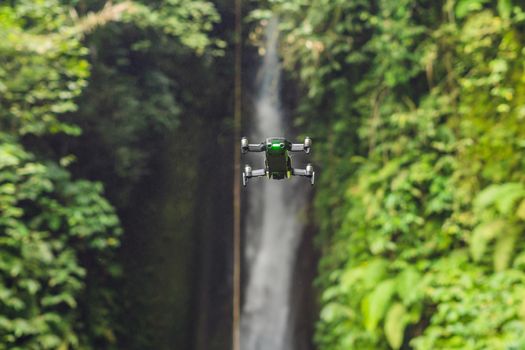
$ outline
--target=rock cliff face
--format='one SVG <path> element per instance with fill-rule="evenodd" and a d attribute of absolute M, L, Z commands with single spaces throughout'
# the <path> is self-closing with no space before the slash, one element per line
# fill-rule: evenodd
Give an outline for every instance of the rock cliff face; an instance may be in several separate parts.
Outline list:
<path fill-rule="evenodd" d="M 316 231 L 316 227 L 310 222 L 305 228 L 298 250 L 296 261 L 294 268 L 294 279 L 292 285 L 292 299 L 291 312 L 294 326 L 293 337 L 295 341 L 295 349 L 300 350 L 314 350 L 313 336 L 315 331 L 315 325 L 318 315 L 317 295 L 313 284 L 316 274 L 319 257 L 319 253 L 314 244 L 314 238 Z M 307 216 L 311 218 L 312 214 Z"/>
<path fill-rule="evenodd" d="M 143 186 L 137 200 L 137 204 L 123 215 L 126 235 L 122 252 L 122 257 L 125 267 L 125 286 L 124 290 L 125 312 L 130 318 L 122 320 L 129 325 L 124 344 L 129 349 L 153 348 L 158 349 L 227 349 L 229 330 L 229 258 L 231 215 L 230 167 L 224 167 L 229 162 L 220 155 L 228 154 L 224 145 L 218 143 L 212 121 L 206 124 L 196 119 L 184 121 L 168 143 L 156 178 Z"/>

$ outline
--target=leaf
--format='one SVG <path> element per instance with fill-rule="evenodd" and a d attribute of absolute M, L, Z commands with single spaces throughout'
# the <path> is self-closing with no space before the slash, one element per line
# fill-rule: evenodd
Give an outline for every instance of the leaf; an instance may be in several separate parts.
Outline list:
<path fill-rule="evenodd" d="M 516 212 L 516 216 L 521 219 L 524 220 L 525 220 L 525 200 L 522 200 Z"/>
<path fill-rule="evenodd" d="M 62 342 L 61 338 L 53 334 L 45 334 L 40 337 L 40 341 L 42 344 L 44 349 L 49 349 L 58 348 Z"/>
<path fill-rule="evenodd" d="M 389 304 L 395 289 L 395 280 L 391 279 L 382 282 L 368 295 L 363 299 L 362 305 L 362 309 L 364 316 L 364 321 L 365 327 L 368 331 L 372 332 L 376 330 L 378 324 L 384 316 Z"/>
<path fill-rule="evenodd" d="M 493 203 L 496 199 L 499 193 L 500 189 L 500 185 L 490 185 L 484 189 L 479 193 L 478 194 L 474 200 L 474 207 L 477 209 L 482 209 L 487 207 Z"/>
<path fill-rule="evenodd" d="M 357 283 L 361 283 L 366 288 L 372 288 L 383 279 L 386 274 L 388 263 L 383 259 L 377 258 L 356 267 L 347 268 L 341 277 L 341 286 L 343 290 L 348 291 Z"/>
<path fill-rule="evenodd" d="M 363 282 L 365 286 L 369 288 L 374 286 L 385 277 L 387 271 L 388 265 L 387 261 L 383 259 L 373 259 L 369 264 L 365 266 L 365 272 L 363 277 Z"/>
<path fill-rule="evenodd" d="M 403 304 L 399 303 L 395 303 L 389 310 L 386 316 L 384 325 L 386 338 L 390 346 L 395 350 L 399 349 L 403 345 L 404 333 L 406 325 L 406 310 Z"/>
<path fill-rule="evenodd" d="M 507 229 L 507 232 L 500 235 L 497 240 L 494 252 L 494 266 L 495 270 L 499 272 L 505 270 L 509 265 L 514 249 L 517 236 L 515 230 Z"/>
<path fill-rule="evenodd" d="M 474 230 L 471 237 L 470 244 L 470 252 L 474 260 L 475 261 L 479 261 L 483 256 L 486 249 L 487 244 L 495 238 L 499 234 L 502 232 L 506 225 L 506 222 L 503 220 L 496 220 L 491 222 L 482 224 L 477 226 Z"/>
<path fill-rule="evenodd" d="M 498 11 L 500 16 L 505 19 L 509 19 L 512 13 L 512 0 L 498 0 Z"/>
<path fill-rule="evenodd" d="M 20 285 L 27 290 L 30 294 L 34 295 L 40 288 L 41 287 L 39 282 L 35 280 L 29 279 L 25 279 L 20 282 Z"/>
<path fill-rule="evenodd" d="M 516 201 L 521 198 L 525 195 L 525 191 L 522 186 L 519 187 L 511 188 L 505 193 L 497 200 L 496 205 L 500 213 L 507 215 L 511 212 L 514 207 Z"/>
<path fill-rule="evenodd" d="M 518 315 L 520 316 L 523 321 L 525 321 L 525 293 L 523 293 L 522 301 L 518 311 Z"/>
<path fill-rule="evenodd" d="M 21 318 L 20 318 L 13 320 L 13 334 L 18 337 L 23 337 L 21 336 L 32 334 L 36 331 L 29 321 Z"/>
<path fill-rule="evenodd" d="M 459 0 L 456 6 L 455 13 L 457 18 L 460 19 L 464 18 L 467 14 L 471 12 L 481 10 L 483 6 L 483 4 L 487 1 L 481 0 Z"/>
<path fill-rule="evenodd" d="M 321 320 L 325 322 L 332 322 L 337 321 L 343 318 L 348 318 L 352 311 L 346 306 L 338 303 L 329 303 L 322 308 L 320 315 Z"/>
<path fill-rule="evenodd" d="M 522 254 L 518 254 L 514 260 L 513 263 L 512 267 L 515 269 L 519 269 L 521 270 L 525 269 L 525 253 L 520 253 Z"/>
<path fill-rule="evenodd" d="M 476 197 L 474 201 L 474 207 L 478 210 L 492 206 L 496 206 L 499 212 L 506 215 L 510 213 L 516 201 L 520 198 L 525 196 L 525 188 L 523 184 L 519 183 L 506 183 L 504 184 L 490 185 L 480 192 Z"/>
<path fill-rule="evenodd" d="M 416 301 L 419 297 L 419 285 L 421 278 L 421 276 L 416 269 L 412 267 L 409 267 L 400 273 L 396 279 L 396 289 L 399 296 L 403 301 L 404 305 L 409 305 Z"/>
<path fill-rule="evenodd" d="M 57 215 L 53 214 L 51 215 L 50 215 L 48 223 L 49 223 L 49 227 L 52 231 L 56 231 L 60 228 L 61 224 L 61 217 Z"/>

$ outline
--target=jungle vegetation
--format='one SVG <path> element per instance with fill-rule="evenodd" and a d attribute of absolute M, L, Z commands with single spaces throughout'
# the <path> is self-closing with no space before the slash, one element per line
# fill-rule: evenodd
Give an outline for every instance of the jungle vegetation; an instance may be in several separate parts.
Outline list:
<path fill-rule="evenodd" d="M 219 235 L 204 239 L 198 232 L 212 231 L 205 223 L 223 225 L 212 204 L 217 195 L 207 186 L 219 186 L 212 180 L 202 187 L 202 195 L 195 195 L 201 177 L 197 176 L 197 166 L 204 165 L 215 171 L 216 161 L 203 151 L 212 146 L 221 152 L 221 131 L 228 108 L 222 101 L 229 80 L 221 78 L 229 66 L 222 39 L 217 6 L 205 1 L 170 0 L 109 2 L 94 0 L 8 0 L 0 3 L 0 349 L 168 349 L 174 342 L 186 349 L 198 337 L 219 344 L 228 342 L 228 338 L 214 340 L 213 335 L 195 337 L 197 332 L 207 332 L 208 315 L 215 309 L 204 307 L 208 296 L 227 292 L 209 286 L 210 275 L 214 272 L 221 276 L 225 268 L 208 249 L 211 245 L 223 252 Z M 192 305 L 203 305 L 199 318 L 191 315 Z M 221 97 L 211 87 L 214 80 L 225 82 L 218 85 Z M 191 290 L 212 289 L 194 297 Z M 217 169 L 217 181 L 221 180 L 221 169 Z M 201 348 L 213 349 L 204 342 Z"/>
<path fill-rule="evenodd" d="M 0 349 L 171 349 L 174 343 L 182 349 L 216 350 L 229 348 L 229 233 L 231 228 L 230 189 L 232 157 L 233 9 L 229 1 L 179 0 L 121 1 L 83 0 L 8 0 L 0 2 Z M 247 3 L 245 45 L 251 53 L 268 18 L 278 15 L 281 29 L 281 55 L 289 86 L 288 101 L 295 127 L 314 139 L 315 164 L 319 169 L 313 210 L 321 259 L 315 284 L 320 306 L 314 341 L 319 350 L 415 349 L 510 350 L 525 347 L 525 6 L 517 0 L 268 0 Z"/>
<path fill-rule="evenodd" d="M 273 1 L 272 5 L 282 20 L 282 51 L 284 63 L 303 87 L 296 111 L 296 123 L 307 130 L 317 143 L 317 164 L 322 167 L 315 205 L 320 230 L 318 239 L 322 254 L 317 285 L 320 290 L 321 310 L 315 338 L 320 350 L 371 349 L 525 349 L 525 247 L 523 242 L 525 222 L 525 7 L 522 2 L 509 0 L 409 1 L 326 1 L 313 1 Z M 260 10 L 255 15 L 261 18 L 269 17 L 269 13 Z"/>

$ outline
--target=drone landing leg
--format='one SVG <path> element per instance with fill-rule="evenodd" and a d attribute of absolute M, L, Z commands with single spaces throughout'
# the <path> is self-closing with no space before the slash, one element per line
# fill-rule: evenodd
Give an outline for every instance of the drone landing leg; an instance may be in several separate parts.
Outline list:
<path fill-rule="evenodd" d="M 310 178 L 311 185 L 314 185 L 315 179 L 315 172 L 310 164 L 309 163 L 305 169 L 297 169 L 293 168 L 292 171 L 292 175 L 295 176 L 301 176 L 305 177 Z"/>
<path fill-rule="evenodd" d="M 243 178 L 243 186 L 246 187 L 247 185 L 248 179 L 256 177 L 266 176 L 266 170 L 264 169 L 258 169 L 252 170 L 248 165 L 245 167 L 245 171 L 244 171 L 242 176 Z"/>

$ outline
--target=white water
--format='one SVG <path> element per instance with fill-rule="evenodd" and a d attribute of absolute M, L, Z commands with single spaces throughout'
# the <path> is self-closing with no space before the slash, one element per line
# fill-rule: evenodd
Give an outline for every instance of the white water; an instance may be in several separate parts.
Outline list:
<path fill-rule="evenodd" d="M 299 218 L 305 206 L 306 192 L 310 185 L 308 179 L 298 178 L 286 180 L 271 180 L 262 178 L 250 180 L 247 188 L 249 206 L 246 227 L 246 237 L 245 254 L 248 278 L 241 318 L 241 350 L 293 350 L 293 325 L 290 305 L 291 290 L 296 253 L 303 227 Z M 273 20 L 268 23 L 266 35 L 267 39 L 266 50 L 257 79 L 257 90 L 256 113 L 250 133 L 251 143 L 259 143 L 267 137 L 278 136 L 286 136 L 287 129 L 281 106 L 279 95 L 281 72 L 277 49 L 278 40 L 277 21 Z M 256 153 L 250 160 L 253 169 L 264 167 L 264 153 Z M 295 167 L 304 165 L 296 162 Z"/>

